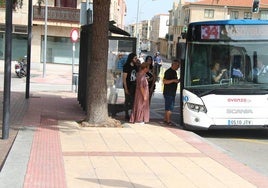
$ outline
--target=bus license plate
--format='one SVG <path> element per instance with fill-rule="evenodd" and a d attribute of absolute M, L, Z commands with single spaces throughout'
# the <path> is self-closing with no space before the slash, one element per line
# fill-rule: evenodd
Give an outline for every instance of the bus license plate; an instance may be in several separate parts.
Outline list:
<path fill-rule="evenodd" d="M 248 120 L 244 119 L 240 120 L 242 119 L 236 119 L 234 120 L 228 120 L 228 125 L 252 125 L 252 120 Z"/>

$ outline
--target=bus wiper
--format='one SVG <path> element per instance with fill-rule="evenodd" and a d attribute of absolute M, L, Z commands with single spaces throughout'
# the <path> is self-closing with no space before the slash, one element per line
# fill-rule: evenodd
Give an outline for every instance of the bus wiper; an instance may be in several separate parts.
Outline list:
<path fill-rule="evenodd" d="M 214 88 L 214 89 L 207 90 L 198 94 L 198 97 L 202 97 L 206 95 L 210 94 L 216 90 L 218 90 Z"/>
<path fill-rule="evenodd" d="M 198 94 L 196 94 L 200 97 L 213 93 L 218 90 L 220 89 L 229 87 L 229 84 L 218 84 L 216 87 L 216 88 L 206 90 L 206 91 L 201 92 Z"/>

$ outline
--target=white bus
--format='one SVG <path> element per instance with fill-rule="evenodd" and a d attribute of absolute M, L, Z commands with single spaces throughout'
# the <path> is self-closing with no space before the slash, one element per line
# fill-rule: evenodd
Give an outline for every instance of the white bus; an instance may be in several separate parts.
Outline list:
<path fill-rule="evenodd" d="M 186 39 L 186 43 L 185 60 L 181 68 L 181 123 L 187 129 L 201 129 L 244 128 L 257 128 L 268 127 L 268 20 L 223 20 L 219 21 L 196 22 L 189 24 Z M 216 63 L 217 65 L 213 68 Z"/>

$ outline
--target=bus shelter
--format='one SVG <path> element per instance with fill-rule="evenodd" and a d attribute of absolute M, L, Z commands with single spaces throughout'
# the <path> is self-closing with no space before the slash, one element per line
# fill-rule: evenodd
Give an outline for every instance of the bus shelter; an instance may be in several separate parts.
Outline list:
<path fill-rule="evenodd" d="M 130 37 L 129 38 L 130 34 L 123 30 L 115 26 L 110 21 L 109 25 L 109 29 L 110 33 L 108 37 L 109 41 L 108 57 L 107 68 L 107 97 L 109 114 L 113 116 L 118 112 L 123 111 L 124 95 L 123 85 L 122 80 L 122 76 L 123 66 L 126 61 L 128 54 L 132 52 L 136 52 L 136 38 Z M 87 111 L 87 89 L 88 63 L 90 63 L 89 55 L 92 51 L 92 47 L 94 47 L 94 44 L 92 44 L 92 24 L 81 26 L 80 37 L 80 45 L 79 64 L 78 83 L 78 88 L 77 90 L 78 94 L 77 98 L 83 110 Z M 119 36 L 111 36 L 113 34 L 117 34 Z"/>

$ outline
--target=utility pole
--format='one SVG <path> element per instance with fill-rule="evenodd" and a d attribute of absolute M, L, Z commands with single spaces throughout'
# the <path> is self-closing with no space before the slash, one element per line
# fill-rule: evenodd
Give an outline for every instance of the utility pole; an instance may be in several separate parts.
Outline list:
<path fill-rule="evenodd" d="M 137 0 L 137 8 L 136 23 L 136 36 L 137 40 L 136 38 L 137 42 L 136 44 L 137 48 L 136 50 L 138 51 L 136 52 L 139 52 L 139 33 L 137 32 L 139 32 L 138 28 L 139 22 L 138 24 L 139 20 L 139 6 L 140 0 Z M 136 54 L 138 55 L 138 53 Z"/>
<path fill-rule="evenodd" d="M 2 132 L 2 138 L 4 139 L 8 139 L 9 135 L 10 117 L 10 103 L 11 83 L 11 68 L 12 48 L 12 1 L 7 0 L 9 1 L 6 1 L 6 20 L 5 39 L 5 59 L 4 78 L 4 87 L 3 106 L 3 113 Z"/>
<path fill-rule="evenodd" d="M 44 57 L 43 64 L 43 77 L 47 76 L 46 75 L 46 64 L 47 58 L 46 60 L 47 54 L 47 20 L 48 14 L 47 16 L 48 8 L 48 0 L 45 0 L 45 27 L 44 42 L 44 48 L 43 59 Z"/>
<path fill-rule="evenodd" d="M 32 31 L 32 0 L 29 0 L 28 5 L 28 33 L 27 50 L 27 67 L 26 84 L 26 90 L 25 95 L 26 99 L 28 99 L 30 94 L 30 78 L 31 62 L 31 47 Z"/>

